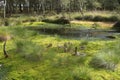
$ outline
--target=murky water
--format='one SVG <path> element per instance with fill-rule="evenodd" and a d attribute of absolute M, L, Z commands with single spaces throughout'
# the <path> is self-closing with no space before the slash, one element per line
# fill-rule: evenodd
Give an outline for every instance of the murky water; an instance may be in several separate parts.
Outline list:
<path fill-rule="evenodd" d="M 42 28 L 38 29 L 34 29 L 38 31 L 40 31 L 38 32 L 45 34 L 43 33 L 47 34 L 56 35 L 54 34 L 66 37 L 77 38 L 91 38 L 106 39 L 115 39 L 116 37 L 114 36 L 119 35 L 120 35 L 120 32 L 118 32 L 114 30 L 107 30 L 93 29 L 83 29 L 69 28 L 58 28 L 54 29 L 48 28 Z"/>

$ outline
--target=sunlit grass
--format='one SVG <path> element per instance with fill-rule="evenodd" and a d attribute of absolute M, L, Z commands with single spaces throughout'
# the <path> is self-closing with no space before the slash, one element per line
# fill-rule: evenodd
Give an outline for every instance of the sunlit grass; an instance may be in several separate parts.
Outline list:
<path fill-rule="evenodd" d="M 113 52 L 114 54 L 119 55 L 120 50 L 119 49 L 119 39 L 111 40 L 100 40 L 81 39 L 72 38 L 64 37 L 58 35 L 54 35 L 42 34 L 26 29 L 25 26 L 43 27 L 50 28 L 69 27 L 68 25 L 60 25 L 44 23 L 39 21 L 31 22 L 28 21 L 23 23 L 18 26 L 2 27 L 0 27 L 0 34 L 4 34 L 5 33 L 9 34 L 13 36 L 13 39 L 7 41 L 7 45 L 6 49 L 9 55 L 9 58 L 5 59 L 3 53 L 3 42 L 0 42 L 0 65 L 2 65 L 2 67 L 0 67 L 0 80 L 24 80 L 22 79 L 29 80 L 75 80 L 76 79 L 81 80 L 79 79 L 88 80 L 111 80 L 109 79 L 116 80 L 120 80 L 120 64 L 118 61 L 117 66 L 114 71 L 104 68 L 94 68 L 96 67 L 90 65 L 90 61 L 96 56 L 104 59 L 110 62 L 113 61 L 113 62 L 117 62 L 117 58 L 119 58 L 119 56 L 115 57 L 117 56 L 111 55 L 107 55 L 110 51 L 112 55 Z M 42 54 L 41 59 L 38 61 L 30 61 L 19 55 L 21 54 L 28 54 L 30 53 L 34 55 L 38 52 L 40 51 L 41 49 Z M 86 28 L 90 28 L 94 23 L 95 22 L 79 21 L 81 22 L 73 21 L 71 25 L 74 27 L 78 28 L 82 26 L 86 26 Z M 25 48 L 26 50 L 18 52 L 15 51 L 17 50 L 16 43 L 20 40 L 21 40 L 23 45 L 21 49 Z M 64 44 L 68 42 L 72 44 L 71 50 L 67 52 L 64 52 Z M 75 47 L 78 47 L 78 52 L 87 54 L 85 55 L 87 56 L 73 56 L 74 50 L 75 52 Z M 108 27 L 112 25 L 112 23 L 105 23 L 97 22 L 100 26 L 110 28 Z M 85 45 L 85 49 L 81 50 L 80 47 L 84 45 L 83 44 Z M 46 47 L 50 44 L 52 44 L 52 46 L 50 47 Z M 63 47 L 59 49 L 58 46 L 59 46 Z M 25 19 L 24 17 L 20 20 Z M 28 40 L 31 42 L 26 42 Z M 36 44 L 37 46 L 34 45 Z M 99 52 L 102 51 L 101 53 Z"/>

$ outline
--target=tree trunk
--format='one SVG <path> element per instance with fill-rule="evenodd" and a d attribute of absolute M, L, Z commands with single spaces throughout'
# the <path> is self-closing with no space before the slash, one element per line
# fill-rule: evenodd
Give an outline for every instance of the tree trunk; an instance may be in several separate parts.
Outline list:
<path fill-rule="evenodd" d="M 23 12 L 22 7 L 21 3 L 20 5 L 19 3 L 19 10 L 21 14 Z"/>
<path fill-rule="evenodd" d="M 3 45 L 3 50 L 5 58 L 8 58 L 8 55 L 6 49 L 6 40 Z"/>
<path fill-rule="evenodd" d="M 6 0 L 4 0 L 4 19 L 6 16 Z"/>

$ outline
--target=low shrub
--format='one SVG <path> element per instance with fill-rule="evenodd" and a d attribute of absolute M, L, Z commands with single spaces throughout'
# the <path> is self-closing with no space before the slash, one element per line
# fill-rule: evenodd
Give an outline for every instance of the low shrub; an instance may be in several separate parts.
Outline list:
<path fill-rule="evenodd" d="M 61 18 L 54 20 L 47 19 L 41 20 L 44 22 L 57 24 L 70 24 L 70 21 L 68 19 L 61 17 Z"/>
<path fill-rule="evenodd" d="M 111 16 L 109 19 L 109 21 L 114 22 L 119 20 L 120 19 L 116 16 Z"/>
<path fill-rule="evenodd" d="M 34 18 L 30 18 L 29 21 L 29 22 L 33 22 L 38 21 Z"/>
<path fill-rule="evenodd" d="M 47 19 L 43 19 L 42 22 L 51 23 L 53 23 L 53 20 Z"/>
<path fill-rule="evenodd" d="M 108 17 L 101 16 L 97 15 L 99 16 L 94 16 L 94 17 L 91 15 L 88 15 L 84 16 L 79 16 L 74 18 L 77 20 L 81 20 L 94 21 L 98 22 L 99 21 L 112 22 L 118 21 L 120 19 L 116 16 L 112 16 Z"/>
<path fill-rule="evenodd" d="M 10 21 L 7 19 L 3 20 L 4 22 L 4 26 L 9 26 L 10 25 Z"/>
<path fill-rule="evenodd" d="M 33 22 L 37 21 L 37 18 L 27 18 L 21 21 L 24 23 L 27 22 Z"/>
<path fill-rule="evenodd" d="M 54 21 L 54 23 L 61 24 L 70 24 L 70 21 L 67 19 L 63 17 L 60 18 Z"/>
<path fill-rule="evenodd" d="M 40 60 L 43 52 L 43 47 L 40 47 L 40 46 L 36 44 L 31 41 L 23 40 L 20 40 L 16 41 L 15 45 L 16 43 L 16 49 L 17 53 L 18 53 L 23 57 L 26 59 L 30 60 L 31 61 L 36 61 Z"/>
<path fill-rule="evenodd" d="M 80 20 L 84 19 L 80 16 L 76 17 L 75 16 L 75 20 Z"/>
<path fill-rule="evenodd" d="M 101 21 L 106 21 L 104 22 L 110 21 L 108 17 L 99 16 L 95 16 L 92 21 L 98 21 L 96 22 Z"/>
<path fill-rule="evenodd" d="M 94 17 L 92 15 L 88 15 L 83 18 L 86 20 L 93 20 Z"/>
<path fill-rule="evenodd" d="M 91 15 L 87 15 L 85 16 L 79 16 L 74 18 L 77 20 L 86 20 L 90 21 L 93 20 L 94 17 Z"/>

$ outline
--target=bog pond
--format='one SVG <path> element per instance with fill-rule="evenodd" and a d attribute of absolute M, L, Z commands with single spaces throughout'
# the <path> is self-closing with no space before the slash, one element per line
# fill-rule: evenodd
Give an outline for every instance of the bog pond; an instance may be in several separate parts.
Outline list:
<path fill-rule="evenodd" d="M 37 31 L 43 34 L 55 35 L 59 35 L 59 36 L 67 38 L 79 38 L 77 39 L 84 38 L 89 38 L 90 40 L 90 38 L 94 39 L 92 38 L 97 39 L 103 39 L 108 40 L 111 39 L 109 40 L 113 39 L 117 39 L 115 38 L 119 37 L 120 33 L 120 32 L 119 32 L 115 30 L 109 29 L 110 30 L 106 29 L 108 30 L 100 29 L 86 29 L 72 28 L 32 28 L 32 29 Z"/>

